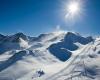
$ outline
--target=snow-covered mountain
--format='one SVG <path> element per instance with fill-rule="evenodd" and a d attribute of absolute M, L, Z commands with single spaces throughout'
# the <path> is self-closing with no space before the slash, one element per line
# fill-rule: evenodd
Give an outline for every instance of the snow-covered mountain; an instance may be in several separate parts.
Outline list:
<path fill-rule="evenodd" d="M 37 37 L 33 37 L 27 36 L 22 33 L 15 33 L 17 34 L 7 36 L 0 34 L 0 80 L 99 80 L 100 78 L 100 62 L 99 64 L 100 58 L 100 38 L 85 37 L 80 35 L 79 33 L 62 31 L 56 31 L 46 34 L 42 34 Z"/>

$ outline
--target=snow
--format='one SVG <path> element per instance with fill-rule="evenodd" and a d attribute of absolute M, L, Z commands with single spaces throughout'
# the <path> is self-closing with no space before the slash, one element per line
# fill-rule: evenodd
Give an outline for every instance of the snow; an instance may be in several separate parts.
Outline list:
<path fill-rule="evenodd" d="M 24 40 L 21 38 L 20 37 L 20 42 L 19 43 L 21 48 L 28 48 L 29 47 L 28 42 Z"/>
<path fill-rule="evenodd" d="M 100 38 L 96 38 L 96 39 L 92 41 L 92 39 L 88 37 L 84 37 L 78 34 L 78 33 L 62 31 L 59 30 L 59 31 L 52 32 L 47 34 L 43 34 L 37 37 L 36 38 L 36 39 L 30 42 L 30 40 L 26 38 L 28 37 L 22 33 L 18 34 L 18 33 L 15 35 L 8 38 L 12 40 L 7 40 L 4 44 L 1 40 L 0 44 L 2 54 L 0 54 L 0 80 L 99 80 L 100 78 L 100 62 L 99 64 L 100 58 Z M 57 53 L 55 54 L 63 56 L 65 54 L 71 53 L 71 56 L 67 59 L 64 61 L 61 60 L 56 56 L 50 51 L 51 46 L 57 44 L 56 45 L 56 46 L 57 47 L 53 46 L 53 51 Z M 56 52 L 55 50 L 55 49 L 59 49 L 60 51 Z M 63 53 L 64 50 L 64 54 L 62 53 L 60 53 L 61 49 Z M 3 49 L 5 50 L 2 51 L 2 48 Z M 5 35 L 4 39 L 6 37 Z M 6 46 L 8 45 L 9 43 L 9 46 Z M 13 41 L 14 39 L 14 43 Z M 8 48 L 9 47 L 9 50 Z M 72 49 L 73 48 L 75 49 Z"/>

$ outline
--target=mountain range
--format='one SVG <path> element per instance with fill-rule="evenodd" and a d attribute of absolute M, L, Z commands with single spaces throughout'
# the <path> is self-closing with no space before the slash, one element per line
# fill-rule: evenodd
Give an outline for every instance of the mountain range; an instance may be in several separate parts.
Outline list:
<path fill-rule="evenodd" d="M 0 34 L 0 80 L 100 80 L 100 38 L 95 38 L 91 36 L 85 37 L 87 36 L 83 36 L 78 33 L 74 32 L 70 32 L 59 30 L 60 31 L 50 32 L 52 33 L 40 34 L 39 36 L 35 37 L 28 36 L 23 33 L 17 33 L 13 35 L 4 35 Z"/>

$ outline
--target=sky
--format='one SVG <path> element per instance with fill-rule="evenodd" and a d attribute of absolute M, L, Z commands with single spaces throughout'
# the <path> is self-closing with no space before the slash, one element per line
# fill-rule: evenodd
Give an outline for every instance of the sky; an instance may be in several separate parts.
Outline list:
<path fill-rule="evenodd" d="M 74 19 L 74 22 L 72 21 L 69 22 L 65 17 L 65 13 L 66 15 L 67 13 L 65 10 L 67 4 L 68 6 L 68 0 L 0 0 L 0 33 L 2 33 L 8 35 L 13 34 L 17 32 L 22 32 L 28 35 L 35 36 L 40 35 L 38 34 L 50 32 L 56 30 L 56 27 L 59 26 L 60 26 L 60 29 L 68 31 L 72 31 L 87 35 L 99 35 L 100 33 L 100 0 L 81 0 L 84 1 L 83 7 L 83 11 L 81 15 L 80 14 L 80 19 Z"/>

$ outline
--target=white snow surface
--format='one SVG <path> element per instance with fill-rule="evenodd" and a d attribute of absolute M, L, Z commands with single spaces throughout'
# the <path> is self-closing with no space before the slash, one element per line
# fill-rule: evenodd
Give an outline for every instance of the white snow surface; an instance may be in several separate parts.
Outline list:
<path fill-rule="evenodd" d="M 61 50 L 68 51 L 72 54 L 69 59 L 65 60 L 67 61 L 62 61 L 55 56 L 50 52 L 48 48 L 52 45 L 57 44 L 58 46 L 59 42 L 61 45 L 63 41 L 68 32 L 62 31 L 57 31 L 55 32 L 49 33 L 45 35 L 44 35 L 40 38 L 31 42 L 28 42 L 31 40 L 26 40 L 22 38 L 19 38 L 19 42 L 17 43 L 10 42 L 10 44 L 19 44 L 19 47 L 20 48 L 12 47 L 17 45 L 9 45 L 10 47 L 10 49 L 4 49 L 4 51 L 0 50 L 0 80 L 100 80 L 100 42 L 100 38 L 97 38 L 90 42 L 86 44 L 83 44 L 79 42 L 74 42 L 74 46 L 75 45 L 79 47 L 75 50 L 71 50 L 64 47 L 64 49 L 62 46 Z M 74 36 L 79 36 L 79 34 L 73 32 L 71 33 L 76 35 Z M 2 45 L 3 43 L 1 40 L 0 42 L 0 46 L 2 49 Z M 6 46 L 5 42 L 4 45 Z M 66 44 L 66 43 L 67 42 L 63 43 Z M 65 53 L 68 54 L 70 53 Z M 8 41 L 7 43 L 9 43 Z M 4 46 L 3 48 L 5 48 Z M 59 56 L 59 53 L 58 54 Z"/>

